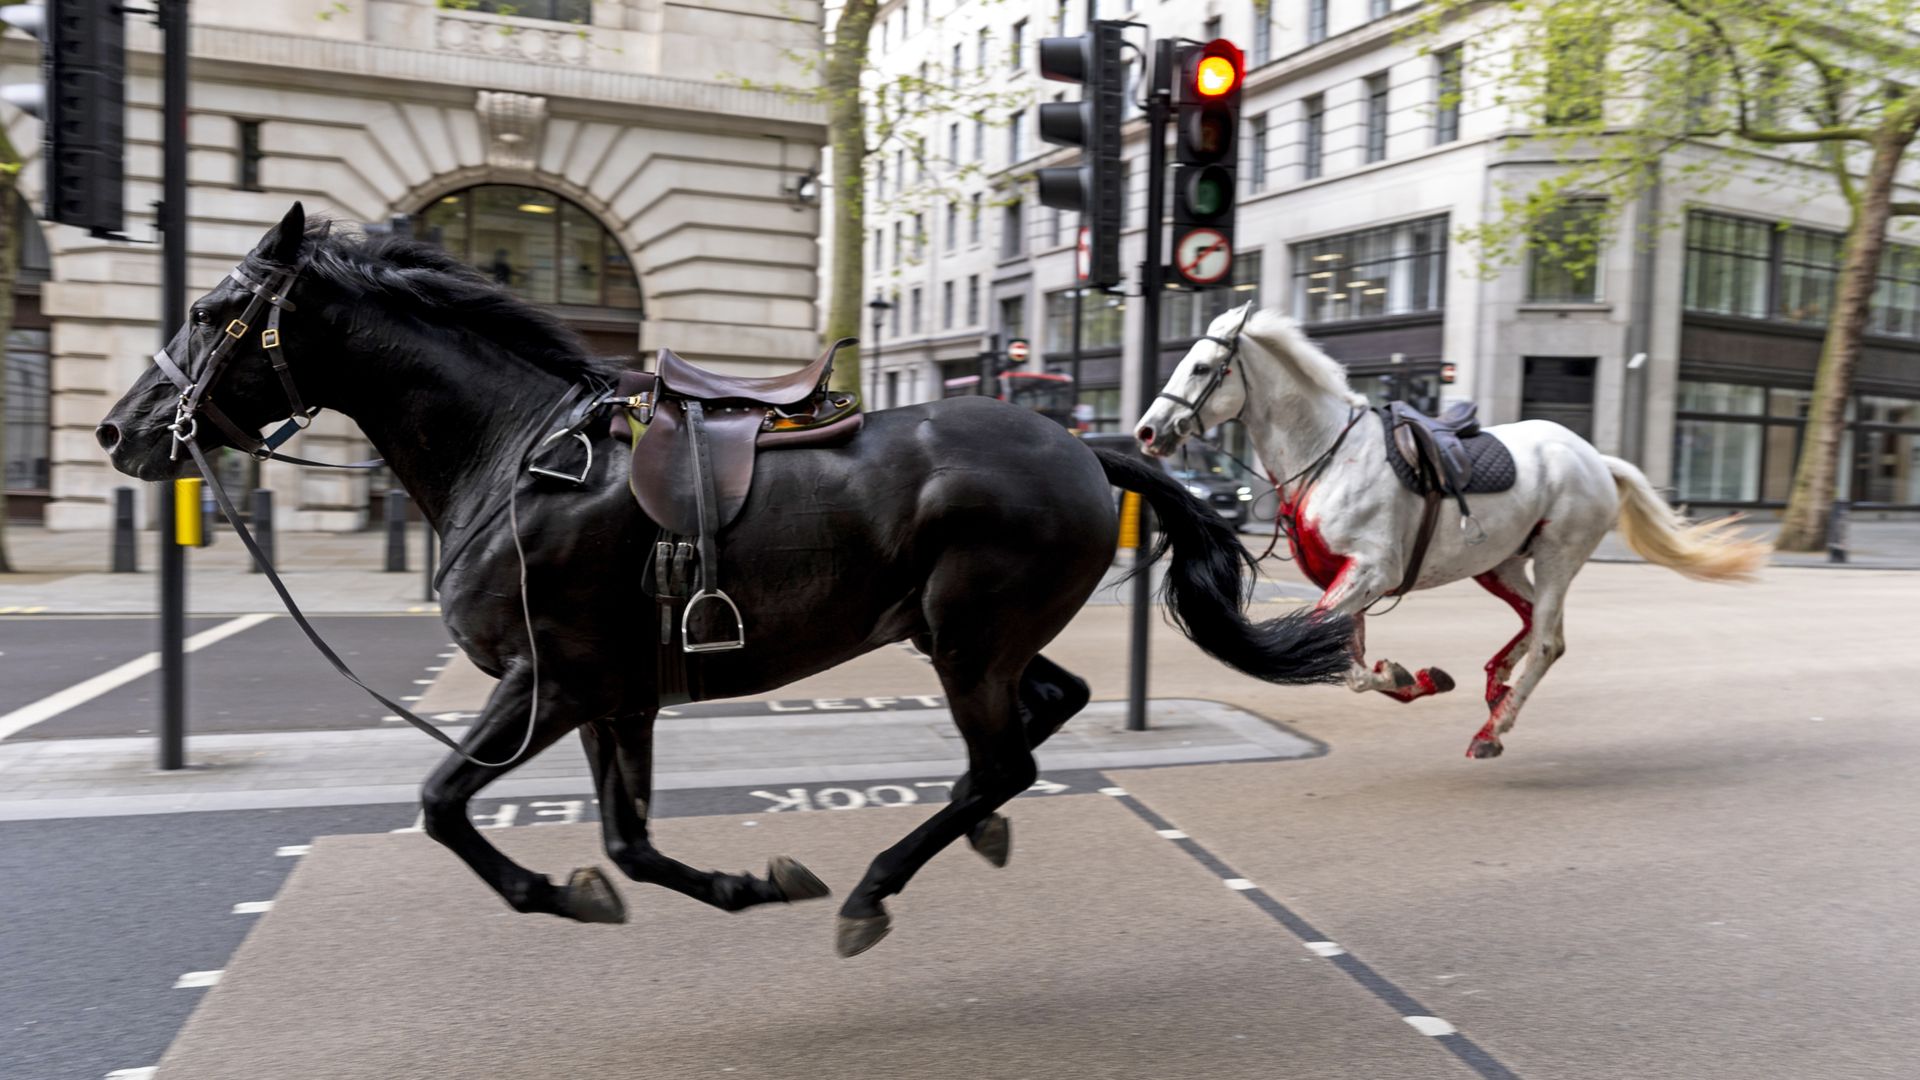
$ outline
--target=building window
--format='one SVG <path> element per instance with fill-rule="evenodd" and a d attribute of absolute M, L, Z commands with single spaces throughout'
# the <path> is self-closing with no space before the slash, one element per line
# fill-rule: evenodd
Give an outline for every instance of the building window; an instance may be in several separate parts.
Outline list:
<path fill-rule="evenodd" d="M 1773 228 L 1768 223 L 1697 211 L 1688 217 L 1685 305 L 1691 311 L 1765 319 L 1769 311 L 1768 282 Z"/>
<path fill-rule="evenodd" d="M 1302 323 L 1315 324 L 1374 317 L 1440 311 L 1443 305 L 1447 258 L 1447 217 L 1442 215 L 1295 245 L 1293 249 L 1294 311 Z"/>
<path fill-rule="evenodd" d="M 966 321 L 968 326 L 977 326 L 980 322 L 980 308 L 981 296 L 980 279 L 978 275 L 970 275 L 967 282 Z"/>
<path fill-rule="evenodd" d="M 1250 118 L 1249 123 L 1251 137 L 1249 141 L 1248 179 L 1249 191 L 1258 193 L 1266 189 L 1268 146 L 1268 119 L 1265 113 Z"/>
<path fill-rule="evenodd" d="M 1920 248 L 1890 244 L 1883 257 L 1880 275 L 1867 328 L 1869 332 L 1906 337 L 1920 337 Z"/>
<path fill-rule="evenodd" d="M 1261 252 L 1238 252 L 1234 258 L 1230 282 L 1227 286 L 1200 290 L 1169 288 L 1163 298 L 1162 339 L 1166 342 L 1190 341 L 1205 333 L 1214 319 L 1236 306 L 1258 300 L 1262 267 Z"/>
<path fill-rule="evenodd" d="M 883 201 L 887 196 L 887 162 L 882 158 L 876 162 L 876 201 Z"/>
<path fill-rule="evenodd" d="M 984 161 L 984 118 L 977 114 L 973 118 L 973 158 L 975 162 Z"/>
<path fill-rule="evenodd" d="M 1543 302 L 1593 302 L 1599 299 L 1598 269 L 1607 204 L 1604 199 L 1569 199 L 1539 222 L 1529 239 L 1527 300 Z"/>
<path fill-rule="evenodd" d="M 1573 18 L 1549 22 L 1548 57 L 1545 87 L 1546 100 L 1543 114 L 1546 124 L 1560 126 L 1590 123 L 1600 119 L 1604 89 L 1605 67 L 1610 44 L 1610 35 L 1605 25 L 1595 20 Z"/>
<path fill-rule="evenodd" d="M 1386 17 L 1391 12 L 1391 0 L 1369 0 L 1369 19 L 1376 20 Z"/>
<path fill-rule="evenodd" d="M 421 213 L 422 232 L 524 298 L 535 302 L 631 309 L 641 308 L 640 292 L 629 256 L 620 243 L 585 208 L 536 188 L 507 185 L 482 185 L 441 197 Z"/>
<path fill-rule="evenodd" d="M 983 218 L 983 209 L 982 194 L 975 192 L 971 198 L 971 208 L 969 222 L 969 244 L 978 245 L 982 240 Z"/>
<path fill-rule="evenodd" d="M 260 142 L 261 120 L 238 120 L 237 124 L 238 146 L 236 188 L 247 191 L 261 191 L 260 166 L 263 155 Z"/>
<path fill-rule="evenodd" d="M 462 0 L 458 4 L 443 3 L 439 6 L 521 18 L 563 22 L 586 25 L 591 23 L 592 0 Z"/>
<path fill-rule="evenodd" d="M 1023 205 L 1021 200 L 1013 199 L 1003 207 L 1000 256 L 1003 260 L 1017 257 L 1025 251 Z"/>
<path fill-rule="evenodd" d="M 6 333 L 5 412 L 4 487 L 6 491 L 43 493 L 50 490 L 51 435 L 50 330 L 15 327 Z"/>
<path fill-rule="evenodd" d="M 1435 82 L 1436 88 L 1434 137 L 1436 145 L 1443 144 L 1456 140 L 1459 136 L 1460 106 L 1462 90 L 1462 54 L 1460 46 L 1455 46 L 1435 54 Z"/>
<path fill-rule="evenodd" d="M 913 237 L 913 257 L 916 262 L 923 261 L 925 257 L 926 237 L 924 218 L 924 214 L 916 212 L 912 219 Z"/>
<path fill-rule="evenodd" d="M 955 285 L 953 281 L 945 281 L 942 286 L 942 329 L 951 330 L 954 326 L 954 322 L 956 314 L 955 301 Z"/>
<path fill-rule="evenodd" d="M 1024 48 L 1027 25 L 1027 20 L 1022 19 L 1012 24 L 1009 48 L 1009 65 L 1016 70 L 1024 66 Z"/>
<path fill-rule="evenodd" d="M 1069 4 L 1069 0 L 1058 0 L 1054 23 L 1054 36 L 1067 36 L 1067 23 Z"/>
<path fill-rule="evenodd" d="M 1253 65 L 1257 67 L 1271 62 L 1273 41 L 1273 14 L 1271 2 L 1261 2 L 1257 0 L 1253 5 L 1254 34 L 1253 49 Z"/>
<path fill-rule="evenodd" d="M 1061 244 L 1063 220 L 1064 214 L 1060 209 L 1054 208 L 1050 210 L 1048 229 L 1048 247 L 1056 247 Z"/>
<path fill-rule="evenodd" d="M 900 293 L 896 290 L 890 295 L 890 334 L 897 339 L 902 333 L 904 306 Z"/>
<path fill-rule="evenodd" d="M 945 250 L 949 252 L 956 250 L 957 245 L 959 210 L 957 201 L 949 200 L 946 206 L 945 241 Z"/>
<path fill-rule="evenodd" d="M 1682 378 L 1676 389 L 1675 477 L 1678 495 L 1684 501 L 1709 504 L 1784 505 L 1804 442 L 1805 420 L 1811 405 L 1811 389 Z M 1841 471 L 1838 497 L 1862 505 L 1908 508 L 1920 507 L 1920 400 L 1862 394 L 1850 401 L 1840 449 Z"/>
<path fill-rule="evenodd" d="M 983 26 L 978 31 L 976 41 L 976 62 L 975 67 L 977 71 L 984 73 L 988 70 L 989 62 L 990 35 L 988 28 Z"/>
<path fill-rule="evenodd" d="M 1118 350 L 1122 347 L 1125 324 L 1125 298 L 1089 289 L 1081 300 L 1081 353 Z M 1048 294 L 1045 298 L 1045 329 L 1044 350 L 1050 360 L 1056 361 L 1072 354 L 1074 289 L 1063 289 Z"/>
<path fill-rule="evenodd" d="M 1839 235 L 1792 227 L 1781 235 L 1777 295 L 1773 316 L 1788 322 L 1822 324 L 1826 322 L 1834 300 L 1843 239 Z"/>
<path fill-rule="evenodd" d="M 1304 177 L 1310 180 L 1320 177 L 1323 172 L 1325 113 L 1323 96 L 1316 95 L 1304 100 L 1303 107 L 1305 132 L 1302 140 Z"/>
<path fill-rule="evenodd" d="M 1220 16 L 1214 15 L 1205 20 L 1201 36 L 1202 41 L 1211 41 L 1217 39 L 1221 36 L 1221 29 L 1222 21 Z"/>
<path fill-rule="evenodd" d="M 1386 156 L 1388 111 L 1388 73 L 1381 72 L 1366 78 L 1367 105 L 1366 110 L 1366 161 L 1370 163 L 1383 160 Z"/>
<path fill-rule="evenodd" d="M 1328 34 L 1328 0 L 1308 0 L 1307 30 L 1309 45 L 1325 40 Z"/>
<path fill-rule="evenodd" d="M 956 90 L 960 86 L 964 69 L 963 48 L 959 42 L 952 46 L 950 77 L 951 84 Z"/>
<path fill-rule="evenodd" d="M 1001 298 L 999 303 L 1000 315 L 999 329 L 1002 346 L 1013 339 L 1023 339 L 1027 337 L 1025 322 L 1025 295 L 1014 295 Z"/>
<path fill-rule="evenodd" d="M 904 223 L 896 220 L 893 224 L 893 265 L 896 269 L 902 265 L 905 250 L 904 235 Z"/>
<path fill-rule="evenodd" d="M 884 231 L 876 227 L 874 237 L 874 256 L 872 264 L 876 269 L 884 265 Z"/>
<path fill-rule="evenodd" d="M 1015 110 L 1010 114 L 1008 129 L 1008 160 L 1009 166 L 1023 159 L 1023 142 L 1024 110 Z"/>
<path fill-rule="evenodd" d="M 910 291 L 910 305 L 909 328 L 911 333 L 918 334 L 923 333 L 923 289 L 916 287 Z"/>
<path fill-rule="evenodd" d="M 960 162 L 961 142 L 961 124 L 956 121 L 949 125 L 948 154 L 948 160 L 951 165 L 956 165 Z"/>
<path fill-rule="evenodd" d="M 888 370 L 885 374 L 885 403 L 884 408 L 894 408 L 900 406 L 898 380 L 899 374 L 897 370 Z"/>

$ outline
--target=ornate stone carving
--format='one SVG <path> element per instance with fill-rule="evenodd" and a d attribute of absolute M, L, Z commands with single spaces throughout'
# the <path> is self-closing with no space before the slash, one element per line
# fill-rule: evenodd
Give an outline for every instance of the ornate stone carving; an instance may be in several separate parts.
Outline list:
<path fill-rule="evenodd" d="M 456 12 L 443 12 L 436 19 L 435 39 L 440 47 L 449 51 L 554 64 L 580 64 L 586 60 L 588 53 L 587 31 L 578 27 L 559 28 L 523 25 L 502 19 Z"/>
<path fill-rule="evenodd" d="M 506 92 L 479 91 L 475 106 L 487 144 L 487 163 L 497 169 L 531 171 L 535 168 L 547 113 L 545 97 Z"/>

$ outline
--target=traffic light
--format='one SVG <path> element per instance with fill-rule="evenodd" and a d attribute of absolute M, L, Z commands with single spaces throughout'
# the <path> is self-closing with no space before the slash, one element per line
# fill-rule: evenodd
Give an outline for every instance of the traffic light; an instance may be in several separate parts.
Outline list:
<path fill-rule="evenodd" d="M 1223 38 L 1206 43 L 1182 45 L 1178 49 L 1175 93 L 1176 161 L 1173 178 L 1174 270 L 1190 285 L 1207 286 L 1223 283 L 1232 272 L 1235 213 L 1237 146 L 1244 65 L 1242 51 Z"/>
<path fill-rule="evenodd" d="M 1123 172 L 1121 130 L 1125 110 L 1127 71 L 1122 52 L 1124 22 L 1096 21 L 1085 35 L 1042 39 L 1039 44 L 1039 69 L 1045 78 L 1084 85 L 1081 101 L 1045 103 L 1039 106 L 1038 126 L 1041 137 L 1050 143 L 1081 148 L 1081 162 L 1074 166 L 1041 168 L 1036 177 L 1039 201 L 1046 206 L 1080 213 L 1087 249 L 1083 266 L 1083 278 L 1094 287 L 1108 288 L 1121 283 L 1120 245 Z"/>
<path fill-rule="evenodd" d="M 43 122 L 46 195 L 44 220 L 86 228 L 95 235 L 116 235 L 124 228 L 124 185 L 123 181 L 125 82 L 123 10 L 121 0 L 47 0 L 44 7 L 14 4 L 0 9 L 0 20 L 37 37 L 41 42 L 43 83 L 0 86 L 0 98 L 37 117 Z"/>

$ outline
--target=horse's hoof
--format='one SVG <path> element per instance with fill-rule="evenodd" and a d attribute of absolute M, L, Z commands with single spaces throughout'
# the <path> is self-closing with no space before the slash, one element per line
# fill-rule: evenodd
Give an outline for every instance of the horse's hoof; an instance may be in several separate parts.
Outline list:
<path fill-rule="evenodd" d="M 768 879 L 781 894 L 783 899 L 789 903 L 832 895 L 830 889 L 814 874 L 800 862 L 787 856 L 776 856 L 769 861 L 767 873 Z"/>
<path fill-rule="evenodd" d="M 1385 673 L 1392 681 L 1392 689 L 1382 692 L 1407 691 L 1413 689 L 1417 684 L 1414 675 L 1401 664 L 1391 661 L 1378 661 L 1375 666 L 1375 673 Z"/>
<path fill-rule="evenodd" d="M 865 917 L 839 916 L 836 937 L 836 950 L 841 957 L 849 958 L 869 950 L 890 932 L 891 916 L 883 912 L 877 916 Z"/>
<path fill-rule="evenodd" d="M 1011 846 L 1011 827 L 1009 818 L 994 812 L 968 835 L 968 840 L 974 850 L 997 868 L 1004 868 L 1009 861 Z"/>
<path fill-rule="evenodd" d="M 1442 669 L 1436 667 L 1425 670 L 1433 688 L 1430 692 L 1436 694 L 1452 691 L 1456 686 L 1455 680 L 1446 672 Z"/>
<path fill-rule="evenodd" d="M 1502 743 L 1496 739 L 1476 737 L 1470 744 L 1466 756 L 1475 759 L 1489 759 L 1498 757 L 1505 751 Z"/>
<path fill-rule="evenodd" d="M 622 898 L 598 867 L 576 868 L 570 876 L 564 896 L 567 915 L 575 920 L 588 923 L 620 924 L 626 922 L 626 910 Z"/>

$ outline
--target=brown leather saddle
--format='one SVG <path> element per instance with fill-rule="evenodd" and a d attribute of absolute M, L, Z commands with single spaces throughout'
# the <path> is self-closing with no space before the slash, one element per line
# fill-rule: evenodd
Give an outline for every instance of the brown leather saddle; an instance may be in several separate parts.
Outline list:
<path fill-rule="evenodd" d="M 744 648 L 744 622 L 736 605 L 718 585 L 717 535 L 737 518 L 750 493 L 759 451 L 839 445 L 852 437 L 864 422 L 857 393 L 828 390 L 835 352 L 853 339 L 844 339 L 827 348 L 811 365 L 788 374 L 766 377 L 728 375 L 699 368 L 663 347 L 654 371 L 621 374 L 616 392 L 624 399 L 610 422 L 613 437 L 632 443 L 630 487 L 643 512 L 662 530 L 653 557 L 654 592 L 662 610 L 662 646 L 671 645 L 677 631 L 672 611 L 684 600 L 677 629 L 684 654 Z M 697 640 L 694 612 L 704 605 L 719 605 L 732 617 L 731 634 Z"/>

